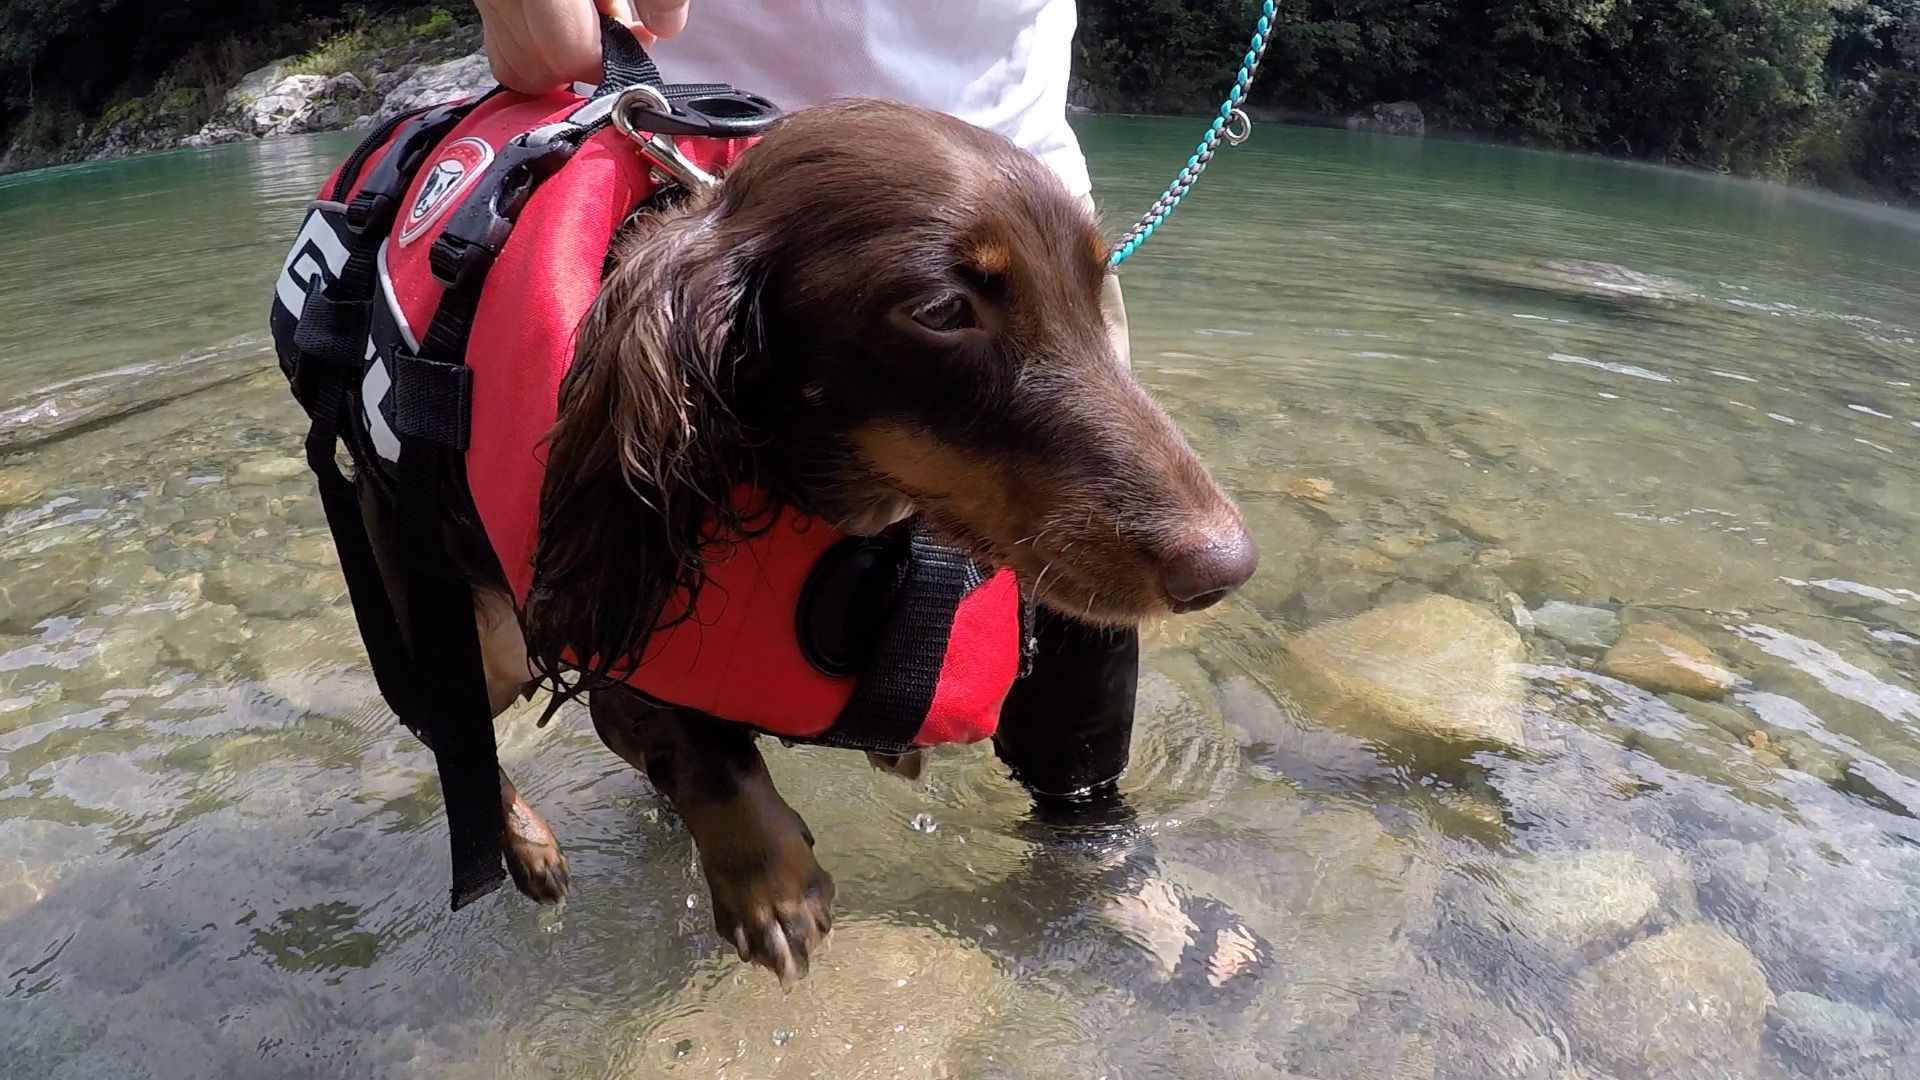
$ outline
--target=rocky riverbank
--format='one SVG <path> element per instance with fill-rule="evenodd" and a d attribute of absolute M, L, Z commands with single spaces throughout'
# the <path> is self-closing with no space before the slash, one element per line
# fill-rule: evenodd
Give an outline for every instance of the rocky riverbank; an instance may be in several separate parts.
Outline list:
<path fill-rule="evenodd" d="M 381 117 L 482 91 L 495 84 L 481 46 L 480 27 L 434 17 L 411 26 L 397 24 L 334 38 L 303 53 L 280 57 L 245 73 L 221 94 L 211 111 L 195 99 L 219 92 L 219 86 L 176 89 L 165 78 L 151 93 L 110 106 L 100 117 L 73 124 L 50 140 L 43 125 L 21 124 L 0 154 L 0 173 L 184 147 L 197 148 L 250 139 L 372 127 Z"/>

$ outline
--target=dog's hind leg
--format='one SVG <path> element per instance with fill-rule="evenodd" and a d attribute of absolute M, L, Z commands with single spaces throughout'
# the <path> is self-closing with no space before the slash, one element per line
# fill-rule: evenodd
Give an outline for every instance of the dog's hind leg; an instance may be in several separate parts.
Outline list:
<path fill-rule="evenodd" d="M 613 689 L 591 693 L 590 710 L 597 731 L 611 750 L 645 773 L 686 822 L 711 891 L 716 930 L 742 957 L 774 971 L 786 987 L 802 977 L 831 928 L 832 879 L 813 857 L 813 836 L 799 815 L 781 798 L 754 743 L 753 731 L 688 711 L 653 705 L 631 692 Z"/>

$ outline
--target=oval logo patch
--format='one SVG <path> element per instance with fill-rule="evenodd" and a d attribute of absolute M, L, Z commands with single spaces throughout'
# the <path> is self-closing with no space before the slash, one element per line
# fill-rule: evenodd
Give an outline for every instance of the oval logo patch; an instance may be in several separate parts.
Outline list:
<path fill-rule="evenodd" d="M 457 204 L 460 198 L 493 160 L 495 150 L 484 140 L 469 136 L 451 142 L 443 148 L 439 157 L 426 172 L 417 196 L 407 210 L 399 235 L 400 244 L 408 244 L 422 234 L 452 206 Z"/>

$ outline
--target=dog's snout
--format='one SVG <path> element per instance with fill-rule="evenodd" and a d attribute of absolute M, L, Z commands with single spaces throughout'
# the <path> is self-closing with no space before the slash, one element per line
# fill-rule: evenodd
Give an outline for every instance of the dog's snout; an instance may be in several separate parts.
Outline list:
<path fill-rule="evenodd" d="M 1242 524 L 1235 522 L 1226 528 L 1210 532 L 1199 542 L 1172 555 L 1163 566 L 1163 586 L 1176 611 L 1182 613 L 1200 610 L 1219 602 L 1252 577 L 1258 566 L 1258 550 Z"/>

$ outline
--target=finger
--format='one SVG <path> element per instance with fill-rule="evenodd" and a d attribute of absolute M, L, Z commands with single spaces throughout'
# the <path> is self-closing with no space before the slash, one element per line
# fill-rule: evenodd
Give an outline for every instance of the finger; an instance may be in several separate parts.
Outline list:
<path fill-rule="evenodd" d="M 688 21 L 689 0 L 632 0 L 636 16 L 654 34 L 661 38 L 673 37 L 683 31 Z"/>
<path fill-rule="evenodd" d="M 599 13 L 620 23 L 630 31 L 642 46 L 653 45 L 658 37 L 643 23 L 631 0 L 595 0 Z"/>

